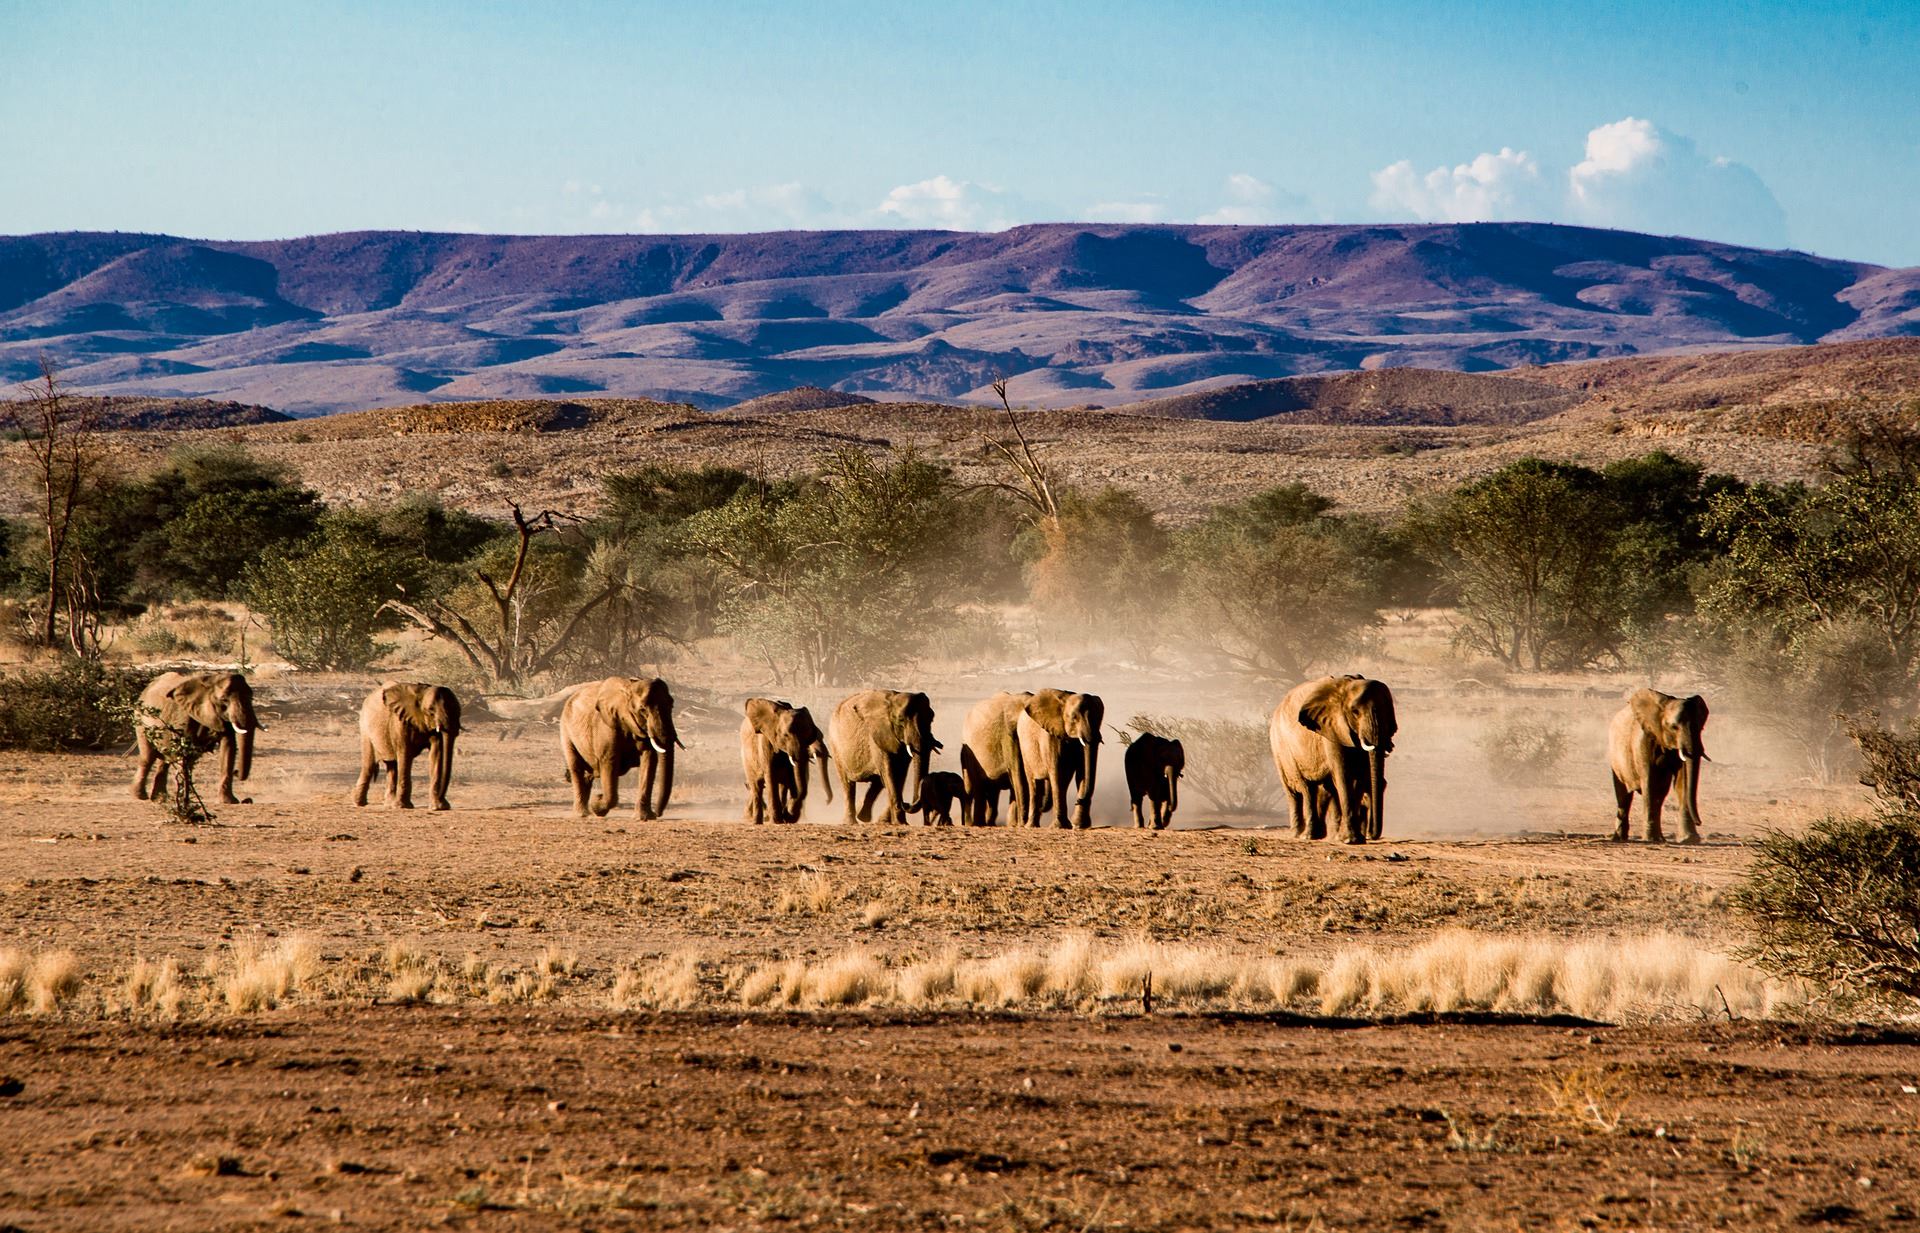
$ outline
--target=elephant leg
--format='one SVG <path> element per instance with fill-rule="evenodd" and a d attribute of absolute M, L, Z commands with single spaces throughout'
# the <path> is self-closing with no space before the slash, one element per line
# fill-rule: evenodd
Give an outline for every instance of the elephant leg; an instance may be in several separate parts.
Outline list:
<path fill-rule="evenodd" d="M 1366 839 L 1355 793 L 1345 774 L 1335 773 L 1332 789 L 1338 812 L 1338 822 L 1343 834 L 1343 842 L 1352 845 L 1363 844 Z"/>
<path fill-rule="evenodd" d="M 1656 770 L 1649 773 L 1647 787 L 1643 798 L 1647 816 L 1646 843 L 1657 844 L 1665 842 L 1662 826 L 1662 817 L 1665 799 L 1671 785 L 1671 777 Z"/>
<path fill-rule="evenodd" d="M 158 758 L 158 754 L 151 741 L 145 728 L 141 727 L 136 729 L 136 742 L 138 757 L 131 793 L 136 800 L 148 800 L 148 790 L 147 781 Z"/>
<path fill-rule="evenodd" d="M 657 818 L 658 814 L 653 805 L 655 781 L 660 757 L 649 748 L 641 755 L 640 776 L 635 811 L 636 818 L 640 820 L 652 820 Z"/>
<path fill-rule="evenodd" d="M 567 777 L 574 796 L 574 816 L 585 817 L 589 814 L 588 790 L 591 773 L 589 765 L 569 743 L 564 749 Z"/>
<path fill-rule="evenodd" d="M 1156 800 L 1153 804 L 1154 819 L 1153 828 L 1157 830 L 1165 829 L 1170 825 L 1172 814 L 1169 801 L 1163 800 Z"/>
<path fill-rule="evenodd" d="M 1142 807 L 1142 796 L 1137 793 L 1133 793 L 1131 803 L 1131 812 L 1135 827 L 1139 829 L 1145 828 L 1146 824 L 1144 819 Z"/>
<path fill-rule="evenodd" d="M 402 749 L 395 761 L 396 783 L 395 790 L 395 803 L 399 809 L 414 809 L 412 798 L 412 771 L 414 756 Z"/>
<path fill-rule="evenodd" d="M 844 822 L 848 825 L 854 824 L 856 820 L 856 789 L 858 782 L 842 772 L 838 774 L 842 785 L 842 797 L 844 805 Z"/>
<path fill-rule="evenodd" d="M 746 782 L 747 796 L 743 817 L 743 822 L 754 824 L 763 823 L 762 782 L 758 777 L 749 777 Z"/>
<path fill-rule="evenodd" d="M 619 775 L 614 757 L 610 754 L 594 769 L 595 778 L 599 780 L 599 786 L 591 806 L 594 816 L 604 817 L 618 805 L 619 791 Z"/>
<path fill-rule="evenodd" d="M 888 799 L 888 805 L 881 824 L 888 826 L 904 826 L 909 824 L 904 802 L 904 783 L 908 770 L 903 765 L 896 774 L 891 772 L 886 775 L 884 781 Z M 924 797 L 924 784 L 920 789 Z"/>
<path fill-rule="evenodd" d="M 150 792 L 151 799 L 165 801 L 169 774 L 169 764 L 161 759 L 157 764 Z"/>
<path fill-rule="evenodd" d="M 361 746 L 361 766 L 351 802 L 357 807 L 364 807 L 367 802 L 367 797 L 376 766 L 375 751 L 371 742 L 363 738 Z"/>
<path fill-rule="evenodd" d="M 1323 786 L 1316 784 L 1308 784 L 1304 790 L 1306 808 L 1308 837 L 1313 841 L 1325 840 L 1327 832 L 1326 824 L 1329 793 Z"/>
<path fill-rule="evenodd" d="M 1078 820 L 1078 807 L 1076 803 L 1074 818 L 1069 817 L 1067 801 L 1067 794 L 1073 786 L 1072 778 L 1063 770 L 1057 769 L 1050 778 L 1049 788 L 1054 798 L 1056 825 L 1057 829 L 1071 829 Z"/>
<path fill-rule="evenodd" d="M 1616 774 L 1611 777 L 1616 803 L 1617 826 L 1611 838 L 1613 842 L 1627 842 L 1629 838 L 1629 818 L 1634 791 L 1627 787 Z"/>
<path fill-rule="evenodd" d="M 858 820 L 863 823 L 871 823 L 873 816 L 873 808 L 883 786 L 883 776 L 877 776 L 867 781 L 864 798 L 857 811 Z"/>
<path fill-rule="evenodd" d="M 222 776 L 218 798 L 224 803 L 235 804 L 241 803 L 233 790 L 233 782 L 235 773 L 236 739 L 229 733 L 221 737 L 220 746 L 222 757 Z"/>

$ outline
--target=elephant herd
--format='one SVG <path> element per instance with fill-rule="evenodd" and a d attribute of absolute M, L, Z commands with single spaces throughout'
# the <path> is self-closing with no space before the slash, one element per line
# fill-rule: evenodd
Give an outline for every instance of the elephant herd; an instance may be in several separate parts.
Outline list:
<path fill-rule="evenodd" d="M 739 733 L 748 822 L 795 823 L 802 817 L 815 761 L 829 802 L 837 778 L 847 822 L 871 822 L 883 790 L 882 825 L 905 825 L 915 812 L 928 824 L 998 825 L 1001 793 L 1008 795 L 1008 825 L 1087 829 L 1103 740 L 1104 704 L 1098 695 L 1048 688 L 995 694 L 972 707 L 964 721 L 958 772 L 931 769 L 931 759 L 945 747 L 933 734 L 934 710 L 926 693 L 879 689 L 856 692 L 836 704 L 824 732 L 806 707 L 761 697 L 747 699 Z M 1295 835 L 1360 844 L 1383 837 L 1386 761 L 1398 732 L 1392 691 L 1380 681 L 1349 674 L 1306 682 L 1288 691 L 1269 720 L 1269 743 Z M 658 819 L 670 803 L 678 738 L 672 693 L 663 679 L 614 676 L 575 688 L 559 712 L 562 757 L 576 815 L 604 816 L 619 804 L 619 780 L 637 770 L 636 817 Z M 1708 707 L 1699 695 L 1680 698 L 1643 688 L 1631 691 L 1609 726 L 1609 759 L 1617 809 L 1615 840 L 1626 841 L 1632 798 L 1643 794 L 1649 842 L 1662 842 L 1661 813 L 1670 790 L 1681 788 L 1681 843 L 1699 843 L 1698 785 Z M 240 673 L 164 673 L 143 690 L 134 729 L 139 760 L 132 792 L 140 799 L 164 794 L 172 735 L 202 752 L 222 750 L 219 800 L 234 804 L 233 780 L 249 778 L 257 722 L 250 685 Z M 363 807 L 376 772 L 385 771 L 385 804 L 412 809 L 412 764 L 428 754 L 430 807 L 446 810 L 462 707 L 451 688 L 427 683 L 387 682 L 368 693 L 359 713 L 361 767 L 352 802 Z M 1123 760 L 1135 827 L 1166 828 L 1177 810 L 1186 754 L 1181 741 L 1145 731 L 1127 743 Z"/>

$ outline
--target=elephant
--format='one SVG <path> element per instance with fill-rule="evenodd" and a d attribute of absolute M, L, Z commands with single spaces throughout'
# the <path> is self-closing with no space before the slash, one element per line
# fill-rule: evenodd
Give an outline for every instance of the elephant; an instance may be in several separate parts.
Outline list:
<path fill-rule="evenodd" d="M 869 787 L 857 811 L 858 821 L 871 822 L 873 807 L 883 786 L 888 794 L 888 806 L 880 824 L 892 826 L 906 825 L 906 814 L 918 809 L 931 755 L 944 747 L 933 735 L 934 710 L 926 693 L 871 689 L 848 696 L 836 706 L 830 719 L 829 745 L 844 794 L 847 823 L 856 821 L 855 785 L 866 783 Z M 913 772 L 912 796 L 906 796 L 905 786 L 909 768 Z"/>
<path fill-rule="evenodd" d="M 1028 824 L 1038 826 L 1046 809 L 1052 807 L 1059 829 L 1091 827 L 1091 799 L 1095 789 L 1104 705 L 1099 696 L 1047 688 L 1035 692 L 1016 718 L 1016 733 L 1022 770 L 1031 791 L 1026 810 Z M 1079 788 L 1070 824 L 1067 812 L 1067 795 L 1078 780 Z"/>
<path fill-rule="evenodd" d="M 967 803 L 966 821 L 973 826 L 996 825 L 1001 790 L 1010 793 L 1010 825 L 1021 826 L 1027 821 L 1030 786 L 1024 773 L 1017 733 L 1017 720 L 1034 694 L 1002 691 L 976 704 L 966 716 L 960 761 Z"/>
<path fill-rule="evenodd" d="M 152 799 L 164 798 L 169 765 L 152 737 L 161 728 L 183 738 L 202 754 L 218 746 L 222 752 L 222 776 L 218 798 L 225 804 L 244 803 L 233 792 L 237 751 L 239 780 L 249 779 L 256 732 L 259 728 L 250 684 L 243 674 L 214 672 L 190 673 L 171 671 L 158 676 L 142 691 L 133 726 L 139 759 L 131 791 L 135 799 L 149 799 L 148 775 L 158 765 L 151 787 Z"/>
<path fill-rule="evenodd" d="M 1288 796 L 1295 835 L 1324 836 L 1327 805 L 1335 806 L 1344 843 L 1357 844 L 1382 836 L 1386 758 L 1392 751 L 1397 725 L 1391 691 L 1384 683 L 1355 675 L 1307 681 L 1288 692 L 1270 719 L 1270 744 L 1277 771 Z"/>
<path fill-rule="evenodd" d="M 1701 840 L 1697 795 L 1701 763 L 1709 760 L 1701 739 L 1710 712 L 1702 696 L 1676 697 L 1647 688 L 1637 688 L 1625 694 L 1625 704 L 1612 718 L 1609 730 L 1609 759 L 1617 808 L 1617 827 L 1611 839 L 1623 843 L 1629 838 L 1629 814 L 1634 793 L 1644 793 L 1647 843 L 1664 843 L 1661 821 L 1665 799 L 1677 776 L 1680 783 L 1682 818 L 1680 844 L 1698 844 Z"/>
<path fill-rule="evenodd" d="M 641 774 L 634 815 L 641 820 L 657 819 L 667 810 L 673 786 L 676 748 L 686 748 L 677 735 L 673 714 L 674 700 L 665 680 L 614 676 L 580 686 L 566 701 L 560 715 L 563 756 L 568 780 L 573 788 L 575 816 L 585 817 L 589 811 L 588 783 L 598 778 L 601 788 L 590 806 L 594 816 L 604 816 L 617 806 L 619 778 L 638 767 Z M 654 801 L 655 772 L 659 773 L 658 799 Z"/>
<path fill-rule="evenodd" d="M 1125 747 L 1124 763 L 1134 823 L 1138 829 L 1147 825 L 1142 808 L 1143 798 L 1151 803 L 1153 829 L 1165 829 L 1171 822 L 1178 805 L 1178 782 L 1184 771 L 1184 746 L 1178 739 L 1168 739 L 1151 732 L 1144 732 Z"/>
<path fill-rule="evenodd" d="M 828 801 L 833 800 L 831 782 L 825 767 L 829 755 L 824 739 L 808 709 L 765 698 L 749 698 L 744 705 L 745 714 L 740 731 L 742 757 L 748 795 L 745 819 L 759 825 L 767 820 L 769 802 L 775 824 L 800 822 L 809 788 L 809 769 L 814 756 L 822 761 L 822 780 Z"/>
<path fill-rule="evenodd" d="M 456 740 L 461 730 L 461 704 L 456 694 L 446 686 L 417 682 L 386 682 L 369 693 L 361 708 L 359 720 L 362 765 L 352 800 L 356 807 L 366 806 L 369 787 L 378 767 L 385 767 L 388 779 L 385 800 L 388 806 L 412 810 L 412 766 L 416 757 L 424 751 L 430 755 L 430 800 L 433 811 L 449 810 L 447 795 L 452 773 Z"/>
<path fill-rule="evenodd" d="M 960 774 L 950 771 L 935 771 L 927 774 L 922 781 L 918 806 L 924 825 L 953 826 L 953 807 L 957 802 L 963 822 L 968 817 L 968 802 L 964 779 Z"/>

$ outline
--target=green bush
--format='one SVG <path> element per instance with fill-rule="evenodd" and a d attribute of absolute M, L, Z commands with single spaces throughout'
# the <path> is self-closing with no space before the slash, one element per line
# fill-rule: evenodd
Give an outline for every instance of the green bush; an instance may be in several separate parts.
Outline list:
<path fill-rule="evenodd" d="M 134 706 L 147 674 L 112 668 L 93 660 L 69 657 L 48 668 L 24 670 L 0 686 L 0 748 L 47 752 L 122 748 L 130 742 Z"/>
<path fill-rule="evenodd" d="M 247 603 L 268 620 L 277 650 L 293 664 L 307 670 L 364 670 L 392 648 L 375 637 L 393 622 L 381 613 L 383 603 L 398 596 L 409 572 L 406 560 L 372 534 L 364 516 L 332 515 L 321 532 L 296 546 L 275 548 L 243 571 L 242 590 Z"/>

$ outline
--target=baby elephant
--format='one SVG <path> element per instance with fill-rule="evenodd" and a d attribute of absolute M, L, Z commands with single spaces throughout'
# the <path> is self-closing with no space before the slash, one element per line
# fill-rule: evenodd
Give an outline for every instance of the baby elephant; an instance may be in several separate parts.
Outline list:
<path fill-rule="evenodd" d="M 1132 812 L 1136 827 L 1144 827 L 1146 823 L 1142 808 L 1143 798 L 1151 802 L 1153 829 L 1164 829 L 1169 825 L 1178 806 L 1178 781 L 1184 771 L 1184 747 L 1178 739 L 1166 739 L 1148 731 L 1137 737 L 1125 748 L 1124 765 L 1131 801 Z"/>
<path fill-rule="evenodd" d="M 355 806 L 364 806 L 376 768 L 384 767 L 388 780 L 385 798 L 387 806 L 412 809 L 412 766 L 417 755 L 430 751 L 430 799 L 433 810 L 449 810 L 447 795 L 453 765 L 455 741 L 460 731 L 461 704 L 454 692 L 444 686 L 415 682 L 387 682 L 373 690 L 364 701 L 360 715 L 362 766 L 352 799 Z"/>
<path fill-rule="evenodd" d="M 961 774 L 949 771 L 927 772 L 922 781 L 920 799 L 917 807 L 922 816 L 923 825 L 953 825 L 952 809 L 957 802 L 963 819 L 969 817 L 968 796 Z"/>

